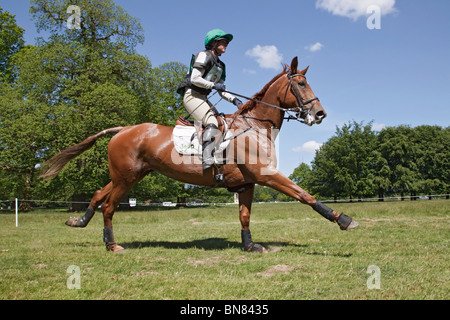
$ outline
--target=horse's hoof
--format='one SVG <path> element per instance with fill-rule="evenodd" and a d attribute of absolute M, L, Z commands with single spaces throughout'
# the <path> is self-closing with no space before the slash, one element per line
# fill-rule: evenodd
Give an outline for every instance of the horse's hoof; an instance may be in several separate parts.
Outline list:
<path fill-rule="evenodd" d="M 114 253 L 121 253 L 125 252 L 125 249 L 122 247 L 118 245 L 116 245 L 113 250 Z"/>
<path fill-rule="evenodd" d="M 249 249 L 248 251 L 251 252 L 264 253 L 268 253 L 268 250 L 259 244 L 253 244 Z"/>
<path fill-rule="evenodd" d="M 349 226 L 348 226 L 346 230 L 349 230 L 355 228 L 359 226 L 359 223 L 355 221 L 352 220 L 352 221 Z"/>
<path fill-rule="evenodd" d="M 359 224 L 350 217 L 342 213 L 341 213 L 337 219 L 336 221 L 340 227 L 341 230 L 349 230 L 357 227 Z"/>
<path fill-rule="evenodd" d="M 68 226 L 73 227 L 77 227 L 77 224 L 78 218 L 74 217 L 71 217 L 64 223 Z"/>
<path fill-rule="evenodd" d="M 107 251 L 111 251 L 115 253 L 121 253 L 125 252 L 125 249 L 122 247 L 116 244 L 117 243 L 111 243 L 113 244 L 108 244 L 106 247 L 106 249 Z"/>

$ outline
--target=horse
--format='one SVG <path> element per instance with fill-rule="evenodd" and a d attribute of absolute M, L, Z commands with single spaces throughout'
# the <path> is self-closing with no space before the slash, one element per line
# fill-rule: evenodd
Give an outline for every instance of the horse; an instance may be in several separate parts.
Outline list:
<path fill-rule="evenodd" d="M 66 223 L 70 227 L 86 227 L 100 204 L 104 219 L 103 238 L 107 251 L 120 252 L 125 249 L 117 244 L 114 239 L 112 219 L 116 208 L 133 186 L 148 174 L 154 171 L 188 184 L 213 187 L 226 187 L 229 191 L 238 193 L 239 213 L 243 251 L 266 253 L 267 249 L 252 240 L 249 225 L 255 184 L 270 187 L 309 206 L 325 218 L 339 226 L 341 230 L 351 230 L 359 224 L 344 213 L 339 214 L 315 198 L 276 169 L 276 153 L 273 144 L 277 131 L 281 128 L 287 112 L 289 119 L 295 119 L 308 125 L 320 124 L 327 114 L 305 78 L 309 66 L 302 71 L 298 70 L 298 58 L 294 57 L 290 65 L 284 65 L 283 71 L 275 77 L 247 102 L 239 106 L 234 114 L 224 115 L 224 121 L 230 131 L 234 133 L 230 140 L 230 145 L 225 152 L 226 160 L 222 165 L 203 170 L 201 161 L 192 161 L 193 155 L 182 155 L 174 151 L 174 143 L 172 137 L 173 127 L 150 123 L 145 123 L 124 127 L 109 128 L 91 136 L 80 143 L 67 148 L 45 162 L 42 167 L 45 172 L 40 176 L 46 179 L 54 178 L 69 161 L 91 148 L 99 138 L 109 134 L 115 134 L 111 139 L 108 146 L 108 162 L 111 181 L 103 188 L 95 192 L 85 213 L 81 219 L 71 217 Z M 217 180 L 217 171 L 221 174 L 223 180 Z"/>

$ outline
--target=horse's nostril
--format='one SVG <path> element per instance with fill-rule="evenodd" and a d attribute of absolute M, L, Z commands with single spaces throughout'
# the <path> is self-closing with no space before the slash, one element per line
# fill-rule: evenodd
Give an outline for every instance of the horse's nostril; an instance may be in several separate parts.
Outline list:
<path fill-rule="evenodd" d="M 323 111 L 318 111 L 316 114 L 316 119 L 322 119 L 326 117 L 326 113 Z"/>

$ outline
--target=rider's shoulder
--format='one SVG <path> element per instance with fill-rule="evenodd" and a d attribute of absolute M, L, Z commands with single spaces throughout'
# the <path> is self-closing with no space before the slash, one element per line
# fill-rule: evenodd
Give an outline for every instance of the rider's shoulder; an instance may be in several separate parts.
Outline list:
<path fill-rule="evenodd" d="M 209 50 L 204 50 L 199 52 L 198 52 L 195 57 L 195 65 L 198 66 L 206 66 L 210 64 L 213 60 L 213 55 L 211 51 Z"/>

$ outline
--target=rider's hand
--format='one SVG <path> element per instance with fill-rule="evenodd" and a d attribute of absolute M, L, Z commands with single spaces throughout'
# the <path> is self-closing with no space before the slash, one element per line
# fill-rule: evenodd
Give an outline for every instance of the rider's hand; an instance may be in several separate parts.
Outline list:
<path fill-rule="evenodd" d="M 237 98 L 234 98 L 232 102 L 234 105 L 238 107 L 243 104 L 242 101 Z"/>
<path fill-rule="evenodd" d="M 217 90 L 218 91 L 224 91 L 226 90 L 225 85 L 226 84 L 220 83 L 215 83 L 213 87 L 213 89 Z"/>

